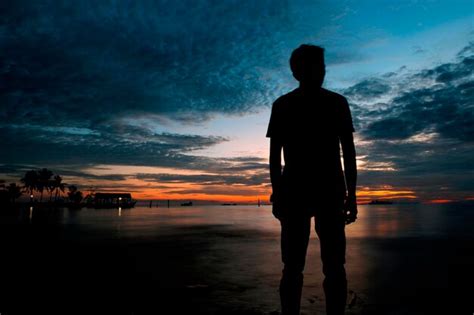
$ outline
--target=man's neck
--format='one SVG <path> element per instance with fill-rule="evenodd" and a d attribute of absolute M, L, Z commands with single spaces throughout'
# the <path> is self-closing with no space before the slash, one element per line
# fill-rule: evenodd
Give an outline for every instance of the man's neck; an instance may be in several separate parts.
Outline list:
<path fill-rule="evenodd" d="M 321 92 L 322 88 L 321 86 L 317 86 L 311 85 L 312 86 L 305 85 L 300 83 L 299 88 L 299 89 L 303 94 L 308 95 L 315 95 Z"/>

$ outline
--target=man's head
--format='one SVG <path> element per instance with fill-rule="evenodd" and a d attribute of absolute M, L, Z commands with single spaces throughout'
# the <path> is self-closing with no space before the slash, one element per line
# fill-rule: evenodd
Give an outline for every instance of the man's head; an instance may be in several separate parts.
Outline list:
<path fill-rule="evenodd" d="M 302 84 L 309 86 L 321 87 L 324 80 L 325 74 L 324 52 L 324 48 L 315 45 L 303 44 L 292 52 L 290 59 L 290 66 L 294 77 Z"/>

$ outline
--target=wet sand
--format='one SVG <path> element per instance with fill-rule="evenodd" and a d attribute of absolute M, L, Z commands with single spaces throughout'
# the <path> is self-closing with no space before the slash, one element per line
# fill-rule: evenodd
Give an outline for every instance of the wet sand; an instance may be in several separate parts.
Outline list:
<path fill-rule="evenodd" d="M 264 229 L 248 228 L 233 224 L 217 224 L 176 225 L 157 233 L 140 235 L 114 234 L 104 237 L 104 230 L 79 225 L 15 223 L 2 224 L 0 233 L 2 281 L 0 299 L 0 313 L 5 314 L 270 314 L 279 314 L 278 285 L 281 269 L 278 233 Z M 472 314 L 472 293 L 474 257 L 473 240 L 453 234 L 424 237 L 358 237 L 356 232 L 353 237 L 348 237 L 347 271 L 349 280 L 349 303 L 346 314 Z M 321 285 L 322 277 L 318 243 L 313 232 L 308 253 L 302 304 L 302 314 L 324 314 L 324 296 Z"/>

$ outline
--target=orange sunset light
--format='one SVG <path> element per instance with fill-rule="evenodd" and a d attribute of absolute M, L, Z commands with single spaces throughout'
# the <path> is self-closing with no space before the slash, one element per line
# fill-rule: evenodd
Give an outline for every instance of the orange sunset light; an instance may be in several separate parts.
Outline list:
<path fill-rule="evenodd" d="M 455 200 L 447 199 L 431 199 L 433 200 L 428 200 L 427 203 L 434 204 L 443 204 L 452 202 Z"/>
<path fill-rule="evenodd" d="M 259 198 L 263 203 L 268 203 L 271 192 L 270 182 L 251 185 L 239 184 L 224 184 L 213 182 L 186 182 L 186 176 L 179 180 L 162 182 L 155 180 L 136 179 L 136 173 L 149 173 L 158 175 L 169 174 L 192 175 L 215 175 L 217 179 L 219 174 L 201 173 L 203 172 L 160 168 L 134 167 L 120 169 L 125 179 L 117 181 L 91 178 L 81 181 L 82 191 L 88 191 L 88 187 L 94 187 L 96 192 L 131 192 L 134 199 L 143 200 L 194 200 L 224 202 L 255 203 Z M 406 188 L 398 189 L 388 185 L 379 185 L 375 187 L 359 186 L 357 192 L 358 203 L 362 204 L 367 203 L 374 199 L 407 199 L 411 200 L 419 199 L 414 190 Z M 88 170 L 96 175 L 107 175 L 117 173 L 119 166 L 96 167 Z M 68 183 L 79 181 L 79 179 L 71 176 L 66 179 Z M 434 203 L 448 202 L 451 200 L 437 199 L 430 202 Z M 251 176 L 253 172 L 247 172 L 241 176 Z"/>
<path fill-rule="evenodd" d="M 359 204 L 367 203 L 374 199 L 384 200 L 403 199 L 408 199 L 413 200 L 418 199 L 417 195 L 416 195 L 415 191 L 407 189 L 398 190 L 387 185 L 385 186 L 381 185 L 379 189 L 375 188 L 367 187 L 360 187 L 357 192 L 357 199 Z"/>

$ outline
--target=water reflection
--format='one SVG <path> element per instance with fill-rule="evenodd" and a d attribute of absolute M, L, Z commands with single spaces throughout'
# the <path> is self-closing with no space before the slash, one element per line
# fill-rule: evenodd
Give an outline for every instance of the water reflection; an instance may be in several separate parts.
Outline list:
<path fill-rule="evenodd" d="M 39 208 L 31 206 L 19 212 L 18 219 L 22 221 L 40 224 L 45 222 L 58 224 L 73 225 L 80 229 L 92 229 L 103 232 L 104 237 L 114 232 L 116 225 L 120 222 L 122 235 L 117 235 L 113 237 L 156 236 L 165 234 L 182 233 L 184 227 L 211 226 L 219 226 L 231 229 L 258 231 L 266 235 L 279 236 L 280 230 L 279 222 L 271 215 L 271 206 L 235 206 L 231 207 L 221 206 L 203 206 L 160 208 L 138 207 L 124 211 L 121 207 L 117 209 L 92 209 L 72 210 Z M 463 207 L 452 205 L 425 205 L 421 204 L 405 205 L 360 205 L 357 223 L 346 226 L 346 234 L 348 238 L 388 238 L 446 236 L 455 233 L 473 235 L 473 231 L 464 217 L 472 212 L 463 212 Z M 311 238 L 317 238 L 313 232 Z"/>
<path fill-rule="evenodd" d="M 193 255 L 191 260 L 186 260 L 189 266 L 203 274 L 212 274 L 213 283 L 220 283 L 213 301 L 229 302 L 237 299 L 270 313 L 278 303 L 277 289 L 282 267 L 280 256 L 280 224 L 271 214 L 271 206 L 242 206 L 195 206 L 191 207 L 158 208 L 138 207 L 131 209 L 92 209 L 72 210 L 32 208 L 24 208 L 24 219 L 38 225 L 54 222 L 65 225 L 53 236 L 60 237 L 60 233 L 71 232 L 66 237 L 84 244 L 98 243 L 102 240 L 146 240 L 147 246 L 139 247 L 143 251 L 133 255 L 133 259 L 143 260 L 140 266 L 150 273 L 160 273 L 153 267 L 165 257 L 178 266 L 184 255 Z M 358 296 L 370 304 L 372 296 L 388 283 L 402 287 L 403 271 L 414 269 L 411 263 L 415 254 L 424 249 L 422 257 L 427 256 L 426 261 L 439 261 L 438 253 L 426 246 L 431 243 L 431 239 L 461 236 L 465 239 L 474 239 L 474 234 L 470 224 L 474 218 L 473 209 L 444 205 L 393 205 L 360 206 L 359 220 L 346 227 L 348 241 L 346 265 L 349 279 L 349 289 L 356 291 Z M 305 286 L 302 310 L 307 313 L 323 312 L 322 276 L 319 243 L 316 239 L 313 222 L 305 272 Z M 148 260 L 150 255 L 156 259 L 152 264 Z M 413 289 L 422 288 L 423 282 Z M 181 273 L 183 268 L 178 268 L 177 273 Z M 396 274 L 389 270 L 399 270 Z M 156 278 L 161 279 L 161 274 Z"/>
<path fill-rule="evenodd" d="M 463 206 L 449 205 L 431 205 L 417 204 L 395 205 L 378 205 L 380 206 L 367 205 L 359 207 L 359 218 L 356 224 L 348 226 L 347 231 L 348 237 L 394 238 L 409 237 L 431 237 L 435 235 L 442 236 L 447 236 L 454 231 L 460 228 L 463 224 L 454 219 L 453 213 L 461 213 Z"/>
<path fill-rule="evenodd" d="M 219 206 L 195 206 L 191 207 L 158 208 L 138 207 L 123 212 L 123 208 L 114 209 L 90 209 L 86 208 L 79 210 L 47 209 L 28 207 L 25 212 L 19 214 L 20 219 L 38 223 L 47 222 L 61 224 L 75 225 L 79 228 L 92 228 L 97 231 L 103 231 L 106 236 L 120 221 L 123 237 L 138 236 L 149 236 L 173 233 L 185 227 L 206 226 L 224 226 L 230 229 L 251 230 L 274 236 L 279 236 L 280 229 L 279 222 L 271 215 L 271 206 L 235 206 L 231 207 Z M 463 212 L 457 211 L 455 206 L 441 205 L 395 205 L 365 205 L 359 206 L 359 213 L 357 222 L 346 227 L 347 238 L 368 238 L 429 237 L 435 235 L 446 235 L 457 231 L 472 234 L 472 230 L 463 219 Z M 315 238 L 315 232 L 310 237 Z"/>
<path fill-rule="evenodd" d="M 380 205 L 378 206 L 368 205 L 359 206 L 359 213 L 357 223 L 347 226 L 347 233 L 348 237 L 355 237 L 359 238 L 366 237 L 373 237 L 378 238 L 410 236 L 410 234 L 417 233 L 415 225 L 416 221 L 416 212 L 410 207 L 402 207 L 394 205 Z"/>

